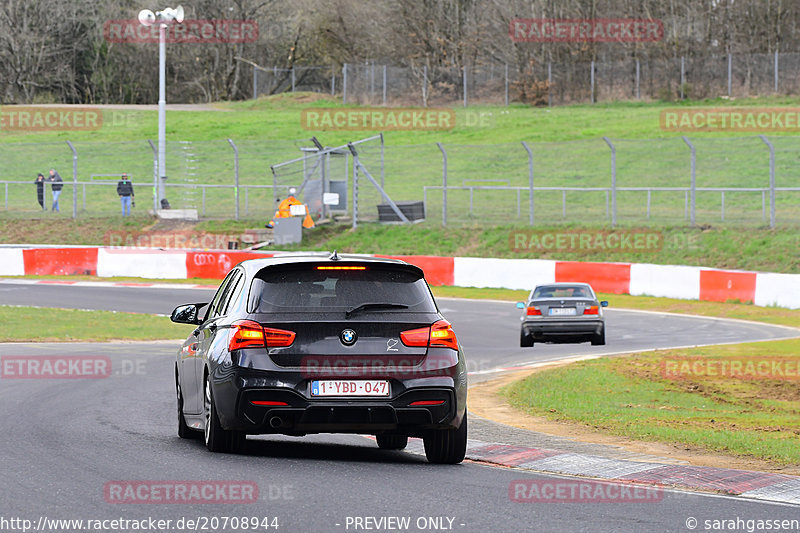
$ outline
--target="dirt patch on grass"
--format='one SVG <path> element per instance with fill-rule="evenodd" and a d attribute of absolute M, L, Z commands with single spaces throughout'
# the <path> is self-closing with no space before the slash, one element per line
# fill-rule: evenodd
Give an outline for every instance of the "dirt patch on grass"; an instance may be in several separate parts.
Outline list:
<path fill-rule="evenodd" d="M 699 448 L 686 445 L 673 445 L 664 443 L 632 440 L 624 437 L 602 434 L 583 424 L 550 420 L 544 417 L 530 415 L 512 407 L 499 392 L 502 387 L 542 370 L 565 365 L 569 363 L 555 363 L 539 368 L 508 373 L 496 379 L 474 385 L 469 390 L 469 409 L 477 415 L 499 423 L 523 429 L 568 438 L 582 442 L 618 446 L 632 452 L 663 457 L 672 461 L 686 461 L 693 465 L 771 472 L 793 475 L 800 475 L 800 466 L 785 466 L 762 460 L 709 452 Z"/>

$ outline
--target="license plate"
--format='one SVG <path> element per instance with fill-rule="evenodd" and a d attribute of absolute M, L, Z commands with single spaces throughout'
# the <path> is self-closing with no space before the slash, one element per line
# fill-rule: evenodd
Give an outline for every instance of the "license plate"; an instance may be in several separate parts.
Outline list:
<path fill-rule="evenodd" d="M 572 316 L 576 315 L 576 308 L 549 308 L 549 316 Z"/>
<path fill-rule="evenodd" d="M 311 382 L 311 397 L 327 397 L 332 396 L 343 397 L 390 397 L 390 392 L 389 380 L 322 380 Z"/>

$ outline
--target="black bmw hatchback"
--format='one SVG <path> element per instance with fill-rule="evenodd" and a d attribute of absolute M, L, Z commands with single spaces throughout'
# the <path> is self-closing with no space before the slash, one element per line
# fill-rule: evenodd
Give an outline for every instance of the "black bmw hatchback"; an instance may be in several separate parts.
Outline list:
<path fill-rule="evenodd" d="M 178 306 L 170 319 L 197 327 L 180 348 L 175 368 L 179 437 L 191 438 L 203 431 L 207 449 L 216 452 L 237 452 L 242 448 L 247 434 L 360 433 L 374 435 L 380 449 L 404 449 L 410 437 L 421 437 L 430 463 L 459 463 L 464 459 L 467 440 L 467 373 L 463 353 L 452 327 L 439 312 L 421 269 L 401 261 L 353 256 L 322 254 L 290 255 L 244 261 L 230 270 L 211 302 Z"/>

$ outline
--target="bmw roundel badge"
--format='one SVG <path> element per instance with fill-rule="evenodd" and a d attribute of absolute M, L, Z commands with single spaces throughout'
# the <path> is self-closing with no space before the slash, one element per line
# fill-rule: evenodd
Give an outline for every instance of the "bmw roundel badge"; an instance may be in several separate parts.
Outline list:
<path fill-rule="evenodd" d="M 355 331 L 351 329 L 344 329 L 340 334 L 340 339 L 343 344 L 347 346 L 351 346 L 355 343 L 357 339 L 357 335 Z"/>

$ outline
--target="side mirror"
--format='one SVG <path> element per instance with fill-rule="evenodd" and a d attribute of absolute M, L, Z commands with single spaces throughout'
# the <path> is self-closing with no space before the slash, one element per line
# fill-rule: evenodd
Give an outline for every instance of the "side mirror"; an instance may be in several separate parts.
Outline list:
<path fill-rule="evenodd" d="M 524 309 L 526 308 L 526 304 L 523 302 L 517 302 L 516 304 L 516 308 L 520 309 Z"/>
<path fill-rule="evenodd" d="M 608 301 L 601 301 L 600 304 L 603 307 L 608 307 L 609 304 Z"/>
<path fill-rule="evenodd" d="M 173 311 L 170 318 L 172 322 L 185 324 L 196 325 L 200 325 L 199 314 L 199 309 L 208 304 L 206 303 L 201 303 L 199 304 L 187 304 L 176 307 Z"/>

